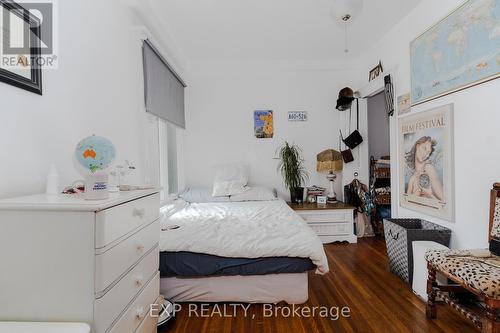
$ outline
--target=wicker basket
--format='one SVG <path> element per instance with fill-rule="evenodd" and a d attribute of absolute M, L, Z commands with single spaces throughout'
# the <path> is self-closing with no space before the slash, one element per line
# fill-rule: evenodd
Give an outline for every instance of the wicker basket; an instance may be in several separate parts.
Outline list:
<path fill-rule="evenodd" d="M 451 238 L 451 230 L 442 226 L 420 219 L 384 219 L 384 231 L 391 272 L 397 275 L 406 282 L 412 285 L 413 275 L 413 257 L 412 242 L 421 240 L 432 241 L 448 246 Z"/>

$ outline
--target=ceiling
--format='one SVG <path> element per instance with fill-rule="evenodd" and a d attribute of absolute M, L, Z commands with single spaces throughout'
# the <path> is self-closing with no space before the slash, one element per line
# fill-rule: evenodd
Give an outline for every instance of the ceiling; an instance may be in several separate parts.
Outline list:
<path fill-rule="evenodd" d="M 365 0 L 360 13 L 354 14 L 348 30 L 349 42 L 349 53 L 344 53 L 344 24 L 335 18 L 335 2 L 341 0 L 148 0 L 157 17 L 168 30 L 171 37 L 188 61 L 325 61 L 355 57 L 367 50 L 393 26 L 418 4 L 419 0 Z"/>

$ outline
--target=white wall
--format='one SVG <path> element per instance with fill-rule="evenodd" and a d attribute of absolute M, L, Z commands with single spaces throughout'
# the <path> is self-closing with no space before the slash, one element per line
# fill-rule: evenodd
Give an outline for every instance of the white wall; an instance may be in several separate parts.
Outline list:
<path fill-rule="evenodd" d="M 278 161 L 274 159 L 276 150 L 286 141 L 296 144 L 302 148 L 306 167 L 310 174 L 309 184 L 328 185 L 325 176 L 316 172 L 316 154 L 327 148 L 338 149 L 339 127 L 339 113 L 334 111 L 337 94 L 349 81 L 349 72 L 340 70 L 325 71 L 266 68 L 244 69 L 239 69 L 191 72 L 191 80 L 187 90 L 186 175 L 189 186 L 212 186 L 215 165 L 231 162 L 240 162 L 249 165 L 251 170 L 251 183 L 277 188 L 286 199 L 288 194 L 276 169 Z M 274 139 L 255 139 L 253 131 L 253 110 L 269 109 L 274 111 Z M 287 122 L 287 111 L 308 111 L 308 122 Z M 336 193 L 341 194 L 341 181 L 338 181 Z"/>
<path fill-rule="evenodd" d="M 451 223 L 399 207 L 396 214 L 402 217 L 421 217 L 453 229 L 452 247 L 463 248 L 487 247 L 489 203 L 489 190 L 494 182 L 500 179 L 499 167 L 500 161 L 500 141 L 496 135 L 500 121 L 500 100 L 498 96 L 500 89 L 500 80 L 495 80 L 425 103 L 414 108 L 413 112 L 423 111 L 438 106 L 454 102 L 455 190 L 455 222 Z M 424 0 L 380 41 L 374 49 L 365 53 L 367 55 L 360 61 L 362 72 L 358 74 L 364 79 L 370 68 L 377 64 L 380 58 L 386 69 L 392 69 L 395 83 L 396 95 L 400 95 L 410 91 L 410 65 L 409 42 L 447 15 L 461 4 L 463 0 L 444 0 L 440 1 Z M 394 202 L 398 201 L 397 164 L 396 157 L 397 139 L 395 133 L 397 126 L 397 119 L 391 123 L 391 148 L 394 174 L 393 178 L 393 194 Z"/>
<path fill-rule="evenodd" d="M 105 136 L 115 144 L 117 151 L 117 160 L 129 159 L 138 166 L 138 171 L 133 178 L 137 182 L 144 182 L 154 168 L 153 164 L 146 158 L 148 141 L 152 141 L 150 133 L 153 128 L 148 123 L 144 107 L 141 41 L 136 26 L 138 22 L 124 1 L 73 0 L 59 2 L 59 69 L 43 71 L 44 96 L 39 96 L 0 82 L 0 134 L 3 152 L 0 165 L 0 198 L 44 191 L 46 174 L 51 163 L 55 163 L 61 175 L 63 184 L 70 184 L 73 180 L 82 178 L 73 165 L 74 148 L 80 139 L 93 134 Z"/>

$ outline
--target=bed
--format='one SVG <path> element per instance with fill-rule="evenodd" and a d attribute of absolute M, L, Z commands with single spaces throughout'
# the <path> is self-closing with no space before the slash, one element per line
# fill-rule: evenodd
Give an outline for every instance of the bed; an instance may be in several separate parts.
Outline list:
<path fill-rule="evenodd" d="M 193 203 L 178 200 L 163 212 L 160 251 L 161 292 L 167 298 L 176 302 L 224 302 L 273 303 L 284 301 L 290 304 L 304 303 L 308 297 L 308 271 L 313 270 L 318 274 L 326 274 L 329 269 L 322 243 L 314 232 L 284 201 L 278 200 L 231 202 L 215 202 Z"/>

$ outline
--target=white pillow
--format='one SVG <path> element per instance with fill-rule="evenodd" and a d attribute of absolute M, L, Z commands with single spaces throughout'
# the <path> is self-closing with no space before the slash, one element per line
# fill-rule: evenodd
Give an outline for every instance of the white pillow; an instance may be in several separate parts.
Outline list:
<path fill-rule="evenodd" d="M 278 200 L 276 191 L 268 188 L 262 187 L 246 187 L 249 189 L 243 193 L 232 195 L 229 198 L 231 202 L 255 201 L 263 201 Z"/>
<path fill-rule="evenodd" d="M 230 164 L 217 167 L 215 177 L 212 194 L 214 197 L 223 196 L 228 196 L 245 192 L 247 190 L 246 186 L 248 182 L 248 172 L 247 168 L 243 165 L 235 164 Z"/>
<path fill-rule="evenodd" d="M 224 196 L 216 197 L 212 196 L 212 189 L 208 188 L 189 188 L 178 196 L 189 203 L 196 203 L 219 202 L 229 202 L 229 196 Z"/>

